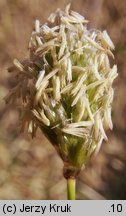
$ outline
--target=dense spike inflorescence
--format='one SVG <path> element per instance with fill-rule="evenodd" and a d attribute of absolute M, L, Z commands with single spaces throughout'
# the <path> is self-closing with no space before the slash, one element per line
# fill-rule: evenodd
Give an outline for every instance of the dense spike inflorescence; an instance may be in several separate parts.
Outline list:
<path fill-rule="evenodd" d="M 98 152 L 103 139 L 108 140 L 104 129 L 108 127 L 112 130 L 111 109 L 111 104 L 113 100 L 113 90 L 112 85 L 113 81 L 117 76 L 117 66 L 110 67 L 109 56 L 113 58 L 114 57 L 111 51 L 114 49 L 114 45 L 106 31 L 90 30 L 87 29 L 87 25 L 88 21 L 82 16 L 76 12 L 72 11 L 68 5 L 64 11 L 58 10 L 50 15 L 46 23 L 42 25 L 37 19 L 35 23 L 35 28 L 31 35 L 29 45 L 30 59 L 19 62 L 16 58 L 14 61 L 14 67 L 10 68 L 10 72 L 17 70 L 18 74 L 17 79 L 17 85 L 10 91 L 9 95 L 5 98 L 7 102 L 15 102 L 21 106 L 22 114 L 22 129 L 27 125 L 28 127 L 28 131 L 34 136 L 38 127 L 43 131 L 53 144 L 69 169 L 76 173 L 90 158 L 92 154 Z"/>

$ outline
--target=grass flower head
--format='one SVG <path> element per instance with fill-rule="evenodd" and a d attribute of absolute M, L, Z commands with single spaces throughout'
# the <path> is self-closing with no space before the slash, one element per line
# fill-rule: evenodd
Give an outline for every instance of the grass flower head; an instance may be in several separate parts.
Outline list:
<path fill-rule="evenodd" d="M 87 25 L 88 21 L 78 13 L 71 10 L 69 4 L 64 11 L 59 9 L 48 17 L 47 22 L 43 25 L 37 19 L 35 23 L 35 28 L 31 35 L 29 46 L 29 59 L 19 62 L 16 58 L 14 61 L 14 66 L 8 70 L 16 72 L 17 80 L 17 84 L 9 93 L 6 97 L 6 102 L 15 102 L 21 106 L 22 128 L 27 127 L 29 133 L 34 137 L 36 133 L 37 128 L 40 128 L 52 143 L 63 160 L 64 164 L 64 176 L 67 178 L 77 175 L 83 165 L 87 164 L 93 154 L 98 152 L 103 140 L 107 140 L 107 136 L 105 132 L 105 128 L 112 129 L 111 110 L 111 106 L 113 99 L 114 92 L 112 86 L 113 81 L 117 76 L 117 66 L 110 67 L 109 57 L 114 57 L 112 53 L 114 45 L 106 31 L 92 30 L 87 30 Z"/>

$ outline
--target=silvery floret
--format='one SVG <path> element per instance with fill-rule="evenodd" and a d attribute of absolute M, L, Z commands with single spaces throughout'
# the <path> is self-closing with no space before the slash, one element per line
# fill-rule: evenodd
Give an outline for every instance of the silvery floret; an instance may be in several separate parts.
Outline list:
<path fill-rule="evenodd" d="M 16 58 L 14 61 L 14 66 L 8 70 L 16 72 L 17 84 L 10 92 L 6 98 L 6 102 L 15 102 L 21 107 L 22 125 L 22 129 L 26 126 L 34 138 L 37 128 L 40 128 L 52 143 L 63 160 L 64 164 L 64 175 L 67 179 L 71 176 L 76 176 L 82 167 L 88 162 L 92 155 L 98 152 L 103 140 L 107 140 L 107 136 L 105 132 L 105 128 L 113 128 L 111 117 L 111 106 L 113 99 L 114 92 L 112 86 L 113 81 L 117 76 L 117 66 L 110 67 L 109 57 L 115 58 L 112 52 L 114 45 L 106 31 L 88 30 L 87 25 L 88 21 L 78 13 L 71 10 L 69 4 L 64 11 L 58 10 L 49 16 L 46 23 L 42 25 L 37 19 L 35 22 L 35 28 L 31 35 L 29 46 L 29 51 L 30 55 L 28 59 L 20 62 Z"/>

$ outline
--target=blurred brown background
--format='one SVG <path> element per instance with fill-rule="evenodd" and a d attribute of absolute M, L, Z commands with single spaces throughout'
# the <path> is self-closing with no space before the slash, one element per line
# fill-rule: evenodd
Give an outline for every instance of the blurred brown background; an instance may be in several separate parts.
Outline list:
<path fill-rule="evenodd" d="M 37 19 L 44 23 L 49 14 L 54 11 L 59 7 L 63 9 L 70 0 L 0 0 L 0 199 L 66 199 L 66 182 L 62 175 L 62 170 L 63 164 L 53 148 L 44 136 L 38 132 L 37 137 L 33 140 L 26 134 L 19 134 L 19 128 L 18 113 L 13 106 L 5 106 L 3 98 L 7 93 L 9 88 L 13 87 L 13 83 L 7 71 L 8 66 L 10 65 L 15 57 L 19 59 L 25 58 L 28 54 L 27 48 L 30 35 L 34 25 L 34 20 Z M 112 132 L 108 131 L 109 143 L 103 143 L 102 148 L 97 158 L 90 163 L 85 170 L 80 173 L 77 185 L 77 199 L 126 199 L 126 95 L 126 38 L 126 0 L 72 0 L 72 9 L 76 10 L 90 20 L 89 28 L 98 28 L 102 30 L 107 29 L 116 46 L 115 53 L 115 61 L 118 66 L 119 78 L 114 82 L 115 94 L 115 100 L 113 106 L 113 115 L 114 129 Z"/>

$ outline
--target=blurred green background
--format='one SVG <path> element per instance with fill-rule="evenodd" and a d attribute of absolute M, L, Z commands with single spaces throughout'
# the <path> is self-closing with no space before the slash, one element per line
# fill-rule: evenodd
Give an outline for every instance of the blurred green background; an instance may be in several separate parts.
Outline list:
<path fill-rule="evenodd" d="M 14 106 L 5 106 L 3 98 L 14 83 L 6 69 L 11 65 L 14 58 L 23 59 L 28 56 L 28 52 L 27 48 L 30 35 L 34 26 L 34 20 L 39 19 L 43 24 L 51 12 L 55 11 L 59 7 L 63 9 L 71 1 L 65 0 L 0 0 L 0 199 L 66 199 L 66 182 L 62 175 L 63 164 L 53 148 L 46 138 L 39 132 L 36 138 L 32 140 L 26 133 L 20 135 L 18 113 Z M 77 185 L 77 199 L 126 199 L 126 95 L 126 22 L 126 0 L 72 0 L 72 8 L 80 13 L 90 20 L 89 28 L 97 28 L 102 30 L 106 29 L 110 35 L 116 46 L 115 53 L 115 61 L 118 66 L 119 78 L 114 82 L 115 93 L 115 97 L 113 105 L 113 114 L 114 130 L 107 132 L 109 139 L 108 143 L 103 143 L 101 150 L 98 156 L 80 173 Z"/>

